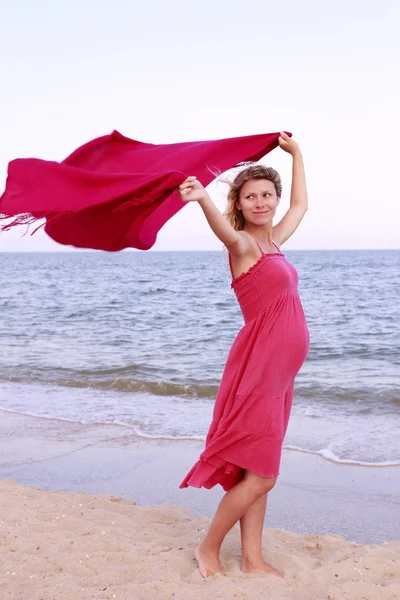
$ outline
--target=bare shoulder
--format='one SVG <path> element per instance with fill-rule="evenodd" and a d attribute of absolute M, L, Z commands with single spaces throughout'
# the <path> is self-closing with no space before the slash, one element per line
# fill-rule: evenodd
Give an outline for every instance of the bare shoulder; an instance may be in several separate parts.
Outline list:
<path fill-rule="evenodd" d="M 242 257 L 252 251 L 255 244 L 254 240 L 248 233 L 243 230 L 237 232 L 238 236 L 236 241 L 226 247 L 229 253 L 233 256 L 238 257 Z"/>
<path fill-rule="evenodd" d="M 254 239 L 251 235 L 244 231 L 240 231 L 238 238 L 234 243 L 227 246 L 231 260 L 231 269 L 233 278 L 237 277 L 241 274 L 246 272 L 255 264 L 256 264 L 260 257 L 260 252 Z"/>

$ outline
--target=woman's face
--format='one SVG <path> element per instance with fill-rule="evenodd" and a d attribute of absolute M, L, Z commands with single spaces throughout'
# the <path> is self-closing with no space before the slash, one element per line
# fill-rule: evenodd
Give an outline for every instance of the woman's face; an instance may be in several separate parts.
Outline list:
<path fill-rule="evenodd" d="M 272 220 L 275 214 L 279 202 L 274 185 L 271 181 L 264 179 L 258 179 L 245 182 L 241 189 L 238 201 L 235 206 L 241 210 L 245 220 L 253 224 L 264 225 Z"/>

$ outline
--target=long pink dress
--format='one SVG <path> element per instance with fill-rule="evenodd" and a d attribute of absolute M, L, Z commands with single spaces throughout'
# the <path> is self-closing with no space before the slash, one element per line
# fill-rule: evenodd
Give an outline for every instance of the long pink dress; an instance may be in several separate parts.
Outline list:
<path fill-rule="evenodd" d="M 274 478 L 278 476 L 283 442 L 287 428 L 292 404 L 295 378 L 307 356 L 309 345 L 309 331 L 298 292 L 298 273 L 279 250 L 275 253 L 262 253 L 257 263 L 246 272 L 232 280 L 231 286 L 234 290 L 246 323 L 238 334 L 229 353 L 215 403 L 212 422 L 207 435 L 205 448 L 200 457 L 181 484 L 181 488 L 189 486 L 211 488 L 218 483 L 227 491 L 242 479 L 245 469 L 264 477 Z"/>

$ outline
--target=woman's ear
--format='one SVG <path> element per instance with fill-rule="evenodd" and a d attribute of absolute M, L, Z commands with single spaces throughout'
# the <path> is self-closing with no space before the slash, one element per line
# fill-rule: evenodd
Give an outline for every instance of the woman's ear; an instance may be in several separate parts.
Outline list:
<path fill-rule="evenodd" d="M 242 210 L 240 204 L 240 203 L 238 200 L 235 204 L 235 208 L 240 211 Z"/>

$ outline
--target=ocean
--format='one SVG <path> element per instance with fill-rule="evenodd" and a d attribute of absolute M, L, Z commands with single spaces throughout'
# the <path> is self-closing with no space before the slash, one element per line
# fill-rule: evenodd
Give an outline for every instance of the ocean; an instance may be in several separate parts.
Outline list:
<path fill-rule="evenodd" d="M 102 252 L 0 253 L 0 409 L 42 418 L 85 423 L 110 423 L 129 429 L 138 438 L 205 440 L 218 387 L 232 342 L 244 323 L 231 286 L 225 251 L 208 252 Z M 341 463 L 383 466 L 400 464 L 400 304 L 397 297 L 400 286 L 400 250 L 282 251 L 298 271 L 300 295 L 310 332 L 311 345 L 308 357 L 296 379 L 294 405 L 284 446 L 295 451 L 319 454 L 326 459 Z"/>

